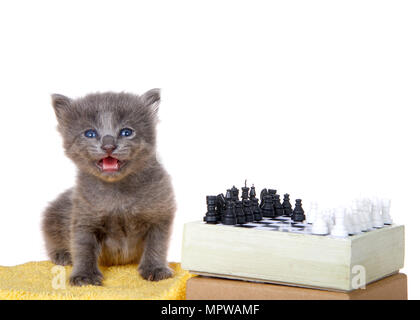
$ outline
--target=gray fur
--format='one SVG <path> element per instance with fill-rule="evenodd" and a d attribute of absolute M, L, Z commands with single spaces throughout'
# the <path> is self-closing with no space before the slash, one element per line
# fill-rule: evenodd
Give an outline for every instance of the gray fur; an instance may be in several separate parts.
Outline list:
<path fill-rule="evenodd" d="M 107 265 L 139 263 L 138 271 L 143 278 L 156 281 L 170 277 L 172 273 L 166 262 L 167 252 L 172 223 L 176 207 L 170 177 L 162 166 L 156 159 L 156 133 L 157 111 L 160 98 L 160 90 L 153 89 L 140 96 L 124 93 L 97 93 L 73 100 L 61 95 L 52 95 L 53 106 L 58 120 L 58 129 L 62 136 L 65 153 L 76 165 L 78 169 L 76 186 L 62 194 L 46 209 L 43 218 L 43 232 L 48 254 L 53 262 L 60 265 L 74 265 L 69 281 L 73 285 L 101 285 L 102 275 L 97 264 Z M 102 172 L 97 165 L 98 161 L 106 157 L 109 152 L 124 163 L 119 172 Z M 134 134 L 129 137 L 119 137 L 119 131 L 124 128 L 134 129 Z M 83 133 L 89 129 L 96 129 L 99 134 L 97 138 L 86 138 Z M 115 144 L 116 150 L 109 150 L 109 146 Z"/>

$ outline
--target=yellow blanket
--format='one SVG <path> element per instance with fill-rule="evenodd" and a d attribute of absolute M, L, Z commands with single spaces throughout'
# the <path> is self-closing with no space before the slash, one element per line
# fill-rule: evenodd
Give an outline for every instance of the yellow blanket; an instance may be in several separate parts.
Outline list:
<path fill-rule="evenodd" d="M 178 263 L 171 263 L 170 266 L 174 272 L 174 277 L 157 282 L 153 282 L 144 280 L 139 276 L 136 265 L 117 266 L 107 267 L 100 267 L 104 277 L 103 286 L 71 287 L 67 281 L 71 271 L 71 267 L 64 267 L 56 266 L 47 260 L 41 262 L 31 262 L 21 265 L 10 267 L 0 267 L 0 300 L 9 299 L 81 299 L 85 300 L 90 299 L 118 299 L 151 300 L 181 300 L 185 299 L 186 282 L 192 275 L 182 269 Z"/>

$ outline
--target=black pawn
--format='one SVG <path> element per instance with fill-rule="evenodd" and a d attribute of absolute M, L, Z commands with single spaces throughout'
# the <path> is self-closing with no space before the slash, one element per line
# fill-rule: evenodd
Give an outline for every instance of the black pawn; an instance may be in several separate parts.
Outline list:
<path fill-rule="evenodd" d="M 253 222 L 254 220 L 254 216 L 252 210 L 252 205 L 251 200 L 247 200 L 249 199 L 243 201 L 243 205 L 246 221 L 247 222 Z"/>
<path fill-rule="evenodd" d="M 284 214 L 284 210 L 282 205 L 280 201 L 280 195 L 276 194 L 274 194 L 273 197 L 273 204 L 276 216 L 283 216 Z"/>
<path fill-rule="evenodd" d="M 249 189 L 246 185 L 246 180 L 245 182 L 245 186 L 243 187 L 242 188 L 242 196 L 241 194 L 242 201 L 247 200 L 248 200 L 249 196 L 248 194 L 249 190 Z"/>
<path fill-rule="evenodd" d="M 254 198 L 251 200 L 252 204 L 252 210 L 255 222 L 256 221 L 261 221 L 262 219 L 262 214 L 261 210 L 259 206 L 259 203 L 257 198 Z"/>
<path fill-rule="evenodd" d="M 253 184 L 251 187 L 250 193 L 249 197 L 250 195 L 250 199 L 251 201 L 256 198 L 256 190 Z"/>
<path fill-rule="evenodd" d="M 243 205 L 241 201 L 239 200 L 238 199 L 235 203 L 235 213 L 238 225 L 239 224 L 243 224 L 247 222 L 245 213 L 243 209 Z"/>
<path fill-rule="evenodd" d="M 206 197 L 207 207 L 207 212 L 203 220 L 209 224 L 216 224 L 218 221 L 218 215 L 216 210 L 217 200 L 217 196 L 208 196 Z"/>
<path fill-rule="evenodd" d="M 226 225 L 235 225 L 237 221 L 235 214 L 235 209 L 234 204 L 232 201 L 228 201 L 230 202 L 227 202 L 225 212 L 224 210 L 224 214 L 222 217 L 222 223 Z"/>
<path fill-rule="evenodd" d="M 284 214 L 284 216 L 289 217 L 291 216 L 293 212 L 291 203 L 290 202 L 290 195 L 288 194 L 284 194 L 283 205 L 282 203 Z"/>
<path fill-rule="evenodd" d="M 273 204 L 273 200 L 272 196 L 267 194 L 264 198 L 263 204 L 262 204 L 261 208 L 262 216 L 265 217 L 275 217 L 275 213 Z"/>
<path fill-rule="evenodd" d="M 226 202 L 228 202 L 234 200 L 233 197 L 232 191 L 231 189 L 227 189 L 225 198 Z"/>
<path fill-rule="evenodd" d="M 234 185 L 231 190 L 232 197 L 234 201 L 240 200 L 239 199 L 239 191 Z"/>
<path fill-rule="evenodd" d="M 303 222 L 306 218 L 304 214 L 304 211 L 302 207 L 302 200 L 300 199 L 296 199 L 296 202 L 294 210 L 293 209 L 292 220 L 295 222 Z"/>

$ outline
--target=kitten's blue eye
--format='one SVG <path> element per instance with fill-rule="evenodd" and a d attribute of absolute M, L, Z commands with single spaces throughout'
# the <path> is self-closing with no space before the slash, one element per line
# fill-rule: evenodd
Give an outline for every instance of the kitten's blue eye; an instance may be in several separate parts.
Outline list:
<path fill-rule="evenodd" d="M 96 138 L 98 135 L 96 131 L 97 130 L 91 129 L 88 130 L 84 133 L 85 137 L 90 138 Z"/>
<path fill-rule="evenodd" d="M 120 136 L 123 137 L 128 137 L 132 135 L 133 134 L 133 130 L 128 128 L 125 128 L 120 131 Z"/>

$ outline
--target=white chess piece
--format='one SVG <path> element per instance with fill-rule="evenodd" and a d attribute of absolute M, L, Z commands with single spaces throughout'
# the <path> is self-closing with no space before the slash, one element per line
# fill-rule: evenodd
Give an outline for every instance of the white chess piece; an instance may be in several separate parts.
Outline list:
<path fill-rule="evenodd" d="M 336 209 L 327 209 L 326 214 L 327 215 L 329 220 L 331 221 L 334 226 L 335 222 L 335 215 Z"/>
<path fill-rule="evenodd" d="M 364 198 L 363 200 L 362 198 L 362 210 L 369 213 L 370 215 L 372 211 L 372 200 L 368 198 Z"/>
<path fill-rule="evenodd" d="M 359 214 L 356 212 L 351 211 L 351 217 L 353 224 L 353 228 L 354 234 L 358 234 L 362 232 L 362 227 L 360 219 Z"/>
<path fill-rule="evenodd" d="M 371 213 L 367 211 L 365 211 L 364 210 L 363 215 L 366 222 L 368 232 L 369 231 L 374 229 L 373 225 L 372 216 L 371 218 Z"/>
<path fill-rule="evenodd" d="M 393 221 L 390 215 L 390 211 L 391 201 L 390 199 L 382 199 L 381 203 L 382 209 L 382 219 L 385 225 L 390 225 L 394 222 Z"/>
<path fill-rule="evenodd" d="M 358 226 L 358 231 L 360 232 L 367 231 L 367 226 L 365 221 L 360 213 L 357 202 L 355 201 L 353 201 L 352 208 L 352 213 L 355 221 Z"/>
<path fill-rule="evenodd" d="M 353 225 L 353 223 L 351 215 L 351 211 L 347 208 L 345 210 L 345 221 L 346 229 L 347 229 L 349 234 L 356 234 L 355 229 Z"/>
<path fill-rule="evenodd" d="M 328 224 L 326 220 L 321 213 L 322 212 L 317 211 L 316 214 L 312 227 L 312 234 L 319 235 L 325 235 L 329 234 L 329 229 Z"/>
<path fill-rule="evenodd" d="M 359 206 L 359 212 L 365 224 L 366 230 L 367 231 L 373 230 L 373 224 L 371 214 L 371 204 L 369 199 L 364 198 L 364 199 L 359 200 L 358 204 Z"/>
<path fill-rule="evenodd" d="M 316 217 L 318 210 L 318 203 L 314 202 L 311 202 L 310 204 L 310 208 L 306 214 L 306 222 L 310 224 L 313 224 L 316 218 Z"/>
<path fill-rule="evenodd" d="M 372 204 L 372 223 L 374 228 L 382 228 L 384 225 L 384 221 L 383 223 L 381 212 L 381 208 L 380 204 L 378 200 L 374 200 Z"/>
<path fill-rule="evenodd" d="M 362 232 L 367 232 L 369 229 L 368 223 L 364 214 L 360 212 L 357 212 L 357 214 L 359 217 L 359 219 L 361 223 L 361 228 Z"/>
<path fill-rule="evenodd" d="M 324 217 L 323 218 L 326 223 L 328 227 L 329 233 L 330 233 L 334 225 L 334 222 L 332 217 L 331 214 L 326 214 L 322 216 Z"/>
<path fill-rule="evenodd" d="M 335 237 L 346 237 L 350 234 L 349 233 L 346 227 L 345 220 L 345 213 L 343 208 L 341 208 L 336 211 L 335 216 L 335 224 L 331 231 L 331 235 Z"/>

